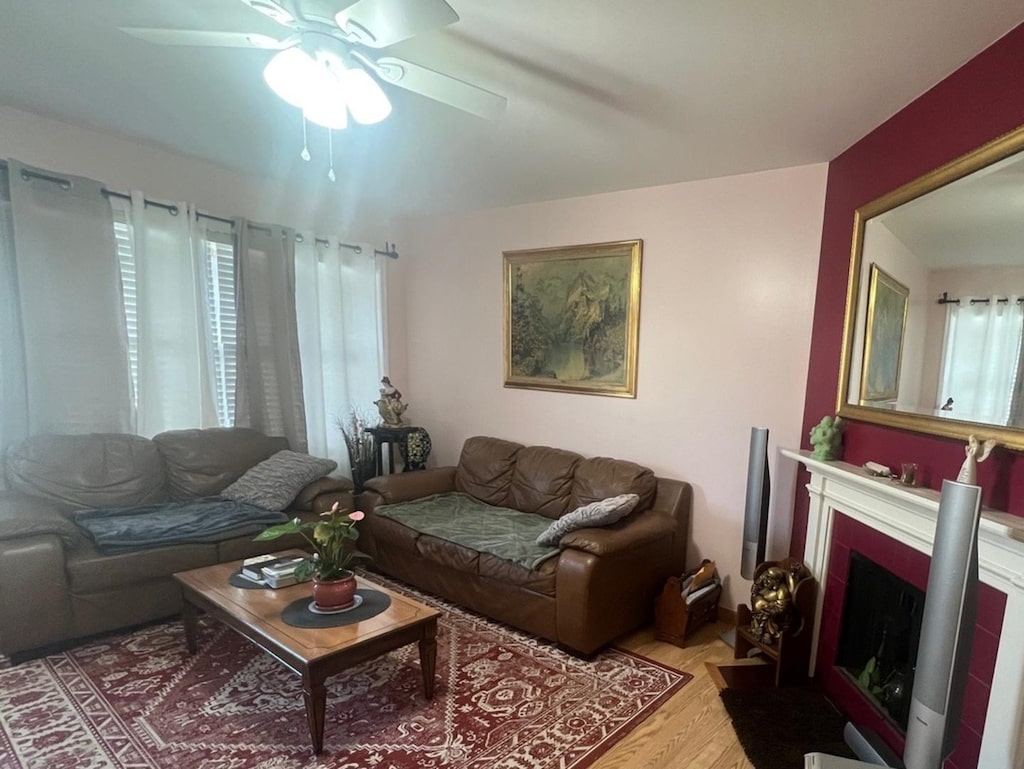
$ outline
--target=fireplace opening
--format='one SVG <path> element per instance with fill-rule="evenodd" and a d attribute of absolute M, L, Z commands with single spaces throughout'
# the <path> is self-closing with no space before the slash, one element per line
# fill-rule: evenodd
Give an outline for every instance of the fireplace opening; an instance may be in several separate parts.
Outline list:
<path fill-rule="evenodd" d="M 924 602 L 924 592 L 857 552 L 851 552 L 836 664 L 856 685 L 867 698 L 902 731 L 906 732 Z"/>

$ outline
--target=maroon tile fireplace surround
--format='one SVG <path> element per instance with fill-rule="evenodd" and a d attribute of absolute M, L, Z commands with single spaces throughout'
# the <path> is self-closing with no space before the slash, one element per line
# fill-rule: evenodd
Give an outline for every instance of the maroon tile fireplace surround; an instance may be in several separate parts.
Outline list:
<path fill-rule="evenodd" d="M 897 753 L 902 754 L 904 737 L 835 665 L 851 551 L 860 553 L 922 591 L 926 589 L 930 557 L 838 512 L 834 518 L 828 575 L 824 595 L 817 658 L 817 676 L 823 687 L 843 711 L 856 723 L 876 731 Z M 957 747 L 945 765 L 946 769 L 977 769 L 999 638 L 1001 633 L 1006 602 L 1006 595 L 983 583 L 979 593 L 978 621 L 975 631 L 969 678 Z"/>

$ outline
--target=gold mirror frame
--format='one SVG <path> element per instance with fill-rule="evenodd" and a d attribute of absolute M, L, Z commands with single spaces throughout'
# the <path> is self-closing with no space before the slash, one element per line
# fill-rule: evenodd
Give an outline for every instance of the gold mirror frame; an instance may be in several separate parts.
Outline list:
<path fill-rule="evenodd" d="M 966 439 L 971 434 L 984 435 L 1009 448 L 1024 450 L 1024 429 L 953 419 L 942 419 L 928 415 L 864 406 L 848 402 L 855 332 L 866 221 L 939 188 L 1024 150 L 1024 125 L 857 209 L 855 213 L 837 397 L 836 414 L 844 418 L 938 436 Z"/>

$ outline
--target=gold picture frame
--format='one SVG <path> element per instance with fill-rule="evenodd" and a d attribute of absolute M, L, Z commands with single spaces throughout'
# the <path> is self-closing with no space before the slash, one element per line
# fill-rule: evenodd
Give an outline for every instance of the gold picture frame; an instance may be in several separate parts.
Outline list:
<path fill-rule="evenodd" d="M 909 289 L 873 263 L 871 267 L 867 311 L 867 317 L 860 399 L 862 403 L 877 403 L 881 401 L 895 401 L 898 396 L 902 354 L 909 300 Z"/>
<path fill-rule="evenodd" d="M 623 241 L 541 249 L 504 252 L 504 386 L 509 387 L 636 398 L 637 361 L 642 250 L 642 240 Z"/>

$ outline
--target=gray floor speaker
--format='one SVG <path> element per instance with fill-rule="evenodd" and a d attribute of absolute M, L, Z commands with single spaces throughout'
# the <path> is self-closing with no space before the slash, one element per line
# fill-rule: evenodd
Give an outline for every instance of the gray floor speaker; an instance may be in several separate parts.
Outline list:
<path fill-rule="evenodd" d="M 945 480 L 942 487 L 935 539 L 927 586 L 905 749 L 903 759 L 907 769 L 939 769 L 955 746 L 967 677 L 977 609 L 978 579 L 977 540 L 982 490 L 977 486 Z"/>
<path fill-rule="evenodd" d="M 765 560 L 770 490 L 770 482 L 768 466 L 768 429 L 753 427 L 751 431 L 749 451 L 741 562 L 741 574 L 744 579 L 752 579 L 756 567 Z"/>

